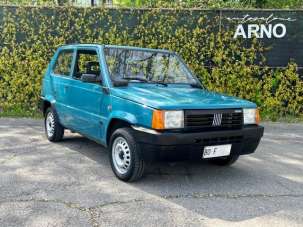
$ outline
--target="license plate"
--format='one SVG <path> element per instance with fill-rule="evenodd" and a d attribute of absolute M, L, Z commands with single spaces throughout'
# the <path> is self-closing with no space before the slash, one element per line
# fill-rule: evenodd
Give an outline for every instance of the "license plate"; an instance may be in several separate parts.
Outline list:
<path fill-rule="evenodd" d="M 228 145 L 224 145 L 208 146 L 204 147 L 203 156 L 203 158 L 210 158 L 226 156 L 230 155 L 231 147 L 232 145 L 230 144 L 226 144 Z"/>

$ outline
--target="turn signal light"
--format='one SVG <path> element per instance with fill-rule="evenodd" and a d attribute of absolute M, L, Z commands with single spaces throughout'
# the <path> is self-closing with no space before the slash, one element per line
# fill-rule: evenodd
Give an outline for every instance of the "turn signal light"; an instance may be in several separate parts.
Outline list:
<path fill-rule="evenodd" d="M 159 110 L 155 110 L 153 111 L 152 124 L 152 128 L 155 129 L 164 129 L 164 111 Z"/>
<path fill-rule="evenodd" d="M 257 107 L 256 111 L 256 115 L 255 118 L 256 124 L 259 124 L 261 120 L 259 109 Z"/>

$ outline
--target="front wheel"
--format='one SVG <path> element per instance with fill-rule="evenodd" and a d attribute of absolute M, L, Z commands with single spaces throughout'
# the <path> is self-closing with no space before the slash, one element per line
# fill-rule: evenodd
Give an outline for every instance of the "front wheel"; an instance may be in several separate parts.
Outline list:
<path fill-rule="evenodd" d="M 137 144 L 134 137 L 132 134 L 132 129 L 128 128 L 120 128 L 115 131 L 112 135 L 110 141 L 110 149 L 109 156 L 112 169 L 114 173 L 120 180 L 127 181 L 135 181 L 141 178 L 143 175 L 145 167 L 145 163 L 142 156 L 140 147 L 138 143 Z"/>
<path fill-rule="evenodd" d="M 238 160 L 239 156 L 240 155 L 229 155 L 231 156 L 217 158 L 213 159 L 210 160 L 210 163 L 221 166 L 229 166 L 233 164 Z"/>

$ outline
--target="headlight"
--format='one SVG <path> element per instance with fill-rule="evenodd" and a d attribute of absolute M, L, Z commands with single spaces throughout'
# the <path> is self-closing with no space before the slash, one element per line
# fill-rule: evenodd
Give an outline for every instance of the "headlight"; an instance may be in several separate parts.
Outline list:
<path fill-rule="evenodd" d="M 245 124 L 259 124 L 260 120 L 259 110 L 257 109 L 243 109 L 244 123 Z"/>
<path fill-rule="evenodd" d="M 154 110 L 153 115 L 152 124 L 152 128 L 157 129 L 168 129 L 183 128 L 184 126 L 184 112 L 179 110 L 178 111 L 172 110 L 162 111 L 164 110 Z"/>

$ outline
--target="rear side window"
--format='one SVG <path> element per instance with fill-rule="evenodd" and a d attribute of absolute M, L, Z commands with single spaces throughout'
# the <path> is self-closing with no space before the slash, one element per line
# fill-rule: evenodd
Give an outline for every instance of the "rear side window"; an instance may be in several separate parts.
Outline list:
<path fill-rule="evenodd" d="M 73 50 L 64 50 L 60 52 L 57 58 L 53 71 L 54 74 L 65 76 L 69 76 L 71 71 L 72 62 L 73 58 Z"/>

